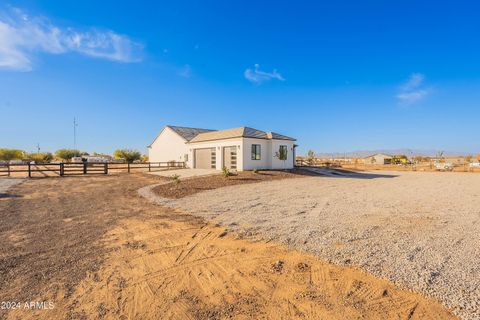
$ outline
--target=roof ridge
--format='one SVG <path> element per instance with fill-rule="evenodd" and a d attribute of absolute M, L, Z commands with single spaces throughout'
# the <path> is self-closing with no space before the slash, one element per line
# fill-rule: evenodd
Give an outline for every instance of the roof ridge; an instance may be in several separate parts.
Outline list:
<path fill-rule="evenodd" d="M 165 125 L 165 127 L 176 128 L 183 128 L 188 129 L 201 130 L 218 131 L 220 130 L 216 129 L 210 129 L 194 127 L 179 126 L 173 125 Z"/>

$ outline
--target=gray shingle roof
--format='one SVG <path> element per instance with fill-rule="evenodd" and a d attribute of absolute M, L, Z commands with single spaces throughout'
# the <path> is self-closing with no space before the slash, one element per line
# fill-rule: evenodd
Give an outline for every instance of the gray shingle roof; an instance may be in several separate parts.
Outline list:
<path fill-rule="evenodd" d="M 150 147 L 155 141 L 163 131 L 167 127 L 171 129 L 183 138 L 188 141 L 189 141 L 200 133 L 212 131 L 214 131 L 215 130 L 207 129 L 196 128 L 184 127 L 176 126 L 166 125 L 155 138 L 148 147 Z"/>
<path fill-rule="evenodd" d="M 168 127 L 189 142 L 196 142 L 218 140 L 241 137 L 249 138 L 266 139 L 288 140 L 295 141 L 296 139 L 286 136 L 271 132 L 267 132 L 248 127 L 243 127 L 221 130 L 216 130 L 196 128 L 184 127 L 167 125 L 164 128 Z M 149 146 L 150 147 L 160 134 L 159 133 Z"/>
<path fill-rule="evenodd" d="M 290 140 L 295 141 L 295 139 L 285 136 L 274 133 L 268 132 L 263 131 L 248 127 L 242 127 L 236 128 L 223 130 L 200 133 L 192 139 L 191 138 L 190 142 L 196 142 L 216 140 L 227 139 L 232 138 L 243 137 L 248 138 L 267 139 L 271 139 Z"/>
<path fill-rule="evenodd" d="M 214 131 L 215 130 L 208 129 L 194 128 L 186 127 L 172 126 L 168 125 L 167 127 L 168 127 L 174 131 L 186 140 L 189 141 L 199 134 L 201 133 Z"/>

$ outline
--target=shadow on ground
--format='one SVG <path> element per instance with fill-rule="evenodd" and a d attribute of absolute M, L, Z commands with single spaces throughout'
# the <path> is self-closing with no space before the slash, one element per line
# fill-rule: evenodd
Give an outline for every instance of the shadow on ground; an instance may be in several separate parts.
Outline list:
<path fill-rule="evenodd" d="M 386 174 L 366 173 L 362 172 L 352 171 L 322 167 L 301 167 L 302 171 L 308 172 L 315 176 L 316 175 L 331 177 L 336 178 L 344 178 L 365 179 L 389 178 L 399 177 L 398 175 Z"/>

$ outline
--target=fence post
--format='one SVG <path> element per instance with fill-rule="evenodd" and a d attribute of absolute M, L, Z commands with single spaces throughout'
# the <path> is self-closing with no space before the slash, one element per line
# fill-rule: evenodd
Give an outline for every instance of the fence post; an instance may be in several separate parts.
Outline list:
<path fill-rule="evenodd" d="M 60 164 L 60 176 L 64 176 L 64 164 L 62 161 Z"/>
<path fill-rule="evenodd" d="M 107 161 L 104 165 L 104 174 L 108 174 L 108 164 Z"/>
<path fill-rule="evenodd" d="M 131 163 L 127 162 L 128 173 L 130 173 L 130 164 Z"/>
<path fill-rule="evenodd" d="M 151 170 L 151 164 L 152 163 L 148 162 L 148 167 L 149 173 Z"/>
<path fill-rule="evenodd" d="M 7 174 L 10 178 L 10 164 L 7 164 Z"/>
<path fill-rule="evenodd" d="M 83 174 L 87 174 L 87 162 L 84 162 L 83 165 Z"/>
<path fill-rule="evenodd" d="M 31 178 L 31 165 L 29 161 L 28 164 L 28 177 Z"/>

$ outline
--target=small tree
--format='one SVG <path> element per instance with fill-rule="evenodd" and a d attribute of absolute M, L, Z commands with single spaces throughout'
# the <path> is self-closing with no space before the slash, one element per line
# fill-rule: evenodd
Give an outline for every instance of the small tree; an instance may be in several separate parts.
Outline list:
<path fill-rule="evenodd" d="M 0 160 L 7 160 L 5 161 L 14 160 L 20 160 L 24 157 L 25 153 L 24 151 L 18 149 L 14 149 L 0 148 Z"/>
<path fill-rule="evenodd" d="M 27 155 L 27 158 L 36 162 L 37 163 L 46 163 L 50 162 L 53 158 L 53 157 L 52 153 L 48 152 L 39 152 L 35 153 L 31 153 Z"/>
<path fill-rule="evenodd" d="M 308 150 L 307 154 L 307 158 L 306 159 L 308 164 L 311 165 L 312 165 L 315 159 L 315 152 L 312 150 Z"/>
<path fill-rule="evenodd" d="M 141 154 L 139 151 L 130 149 L 116 149 L 114 153 L 114 157 L 118 159 L 124 159 L 127 163 L 131 163 L 137 160 L 141 159 Z"/>
<path fill-rule="evenodd" d="M 78 157 L 82 155 L 82 154 L 79 150 L 75 149 L 60 149 L 56 151 L 55 154 L 56 157 L 66 161 L 70 161 L 72 157 Z"/>
<path fill-rule="evenodd" d="M 438 152 L 436 157 L 438 162 L 443 163 L 445 162 L 444 157 L 444 151 L 440 151 Z"/>
<path fill-rule="evenodd" d="M 287 146 L 282 145 L 278 148 L 280 149 L 276 152 L 275 153 L 275 158 L 276 156 L 279 160 L 283 161 L 283 166 L 285 169 L 285 161 L 286 161 L 288 157 L 288 153 Z"/>

